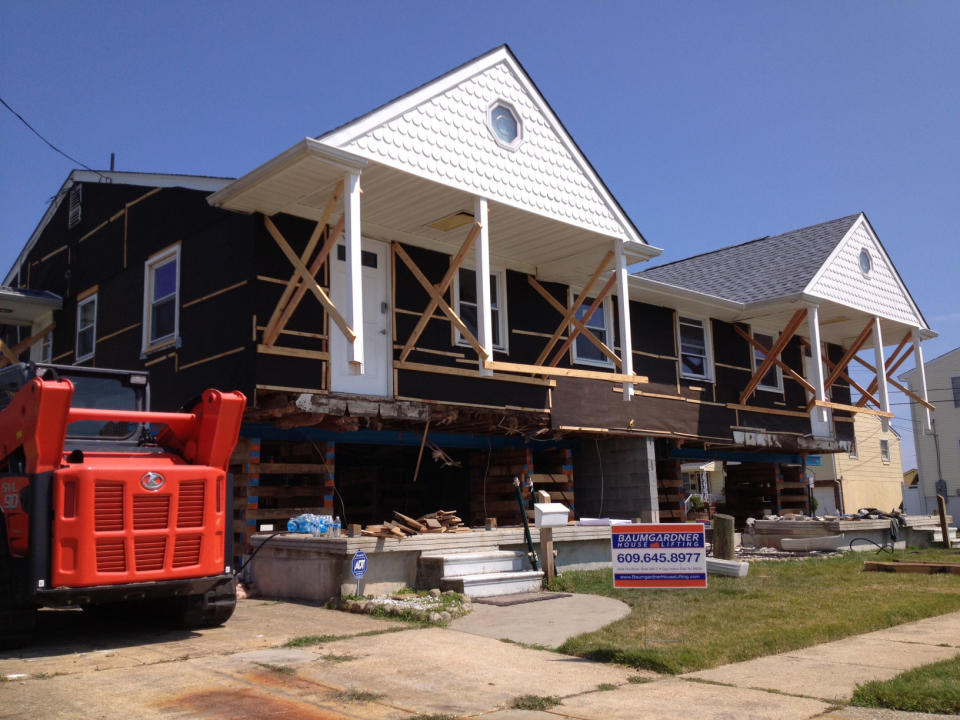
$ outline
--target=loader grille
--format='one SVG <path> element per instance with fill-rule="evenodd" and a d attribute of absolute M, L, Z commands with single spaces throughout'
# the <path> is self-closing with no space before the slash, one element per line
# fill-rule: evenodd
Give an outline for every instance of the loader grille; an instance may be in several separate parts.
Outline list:
<path fill-rule="evenodd" d="M 124 485 L 120 483 L 97 481 L 95 487 L 95 528 L 96 532 L 117 531 L 124 529 Z"/>
<path fill-rule="evenodd" d="M 135 565 L 138 572 L 162 569 L 164 564 L 164 555 L 166 544 L 166 536 L 141 536 L 135 538 Z"/>
<path fill-rule="evenodd" d="M 133 499 L 134 516 L 133 525 L 135 530 L 158 529 L 166 529 L 169 523 L 170 495 L 135 495 Z"/>
<path fill-rule="evenodd" d="M 96 542 L 96 551 L 97 571 L 103 573 L 121 573 L 126 571 L 126 564 L 124 542 L 124 538 L 99 538 Z"/>
<path fill-rule="evenodd" d="M 202 537 L 201 535 L 177 536 L 175 547 L 174 556 L 172 564 L 175 568 L 199 564 Z"/>
<path fill-rule="evenodd" d="M 203 526 L 204 506 L 205 484 L 203 479 L 197 480 L 185 480 L 180 483 L 180 488 L 177 517 L 177 528 L 194 527 L 199 527 Z"/>

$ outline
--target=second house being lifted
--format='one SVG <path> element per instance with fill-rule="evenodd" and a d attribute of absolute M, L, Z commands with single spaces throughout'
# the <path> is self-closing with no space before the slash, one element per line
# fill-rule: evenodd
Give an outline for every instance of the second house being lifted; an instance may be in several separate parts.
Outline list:
<path fill-rule="evenodd" d="M 115 173 L 71 175 L 6 282 L 61 294 L 65 308 L 32 320 L 35 332 L 57 321 L 52 341 L 33 345 L 57 360 L 151 368 L 157 408 L 179 405 L 206 384 L 226 384 L 253 398 L 243 431 L 238 518 L 245 535 L 304 510 L 330 512 L 360 524 L 455 507 L 466 522 L 518 523 L 512 476 L 528 474 L 578 515 L 675 520 L 684 519 L 682 471 L 726 463 L 726 503 L 741 521 L 752 514 L 810 510 L 801 475 L 807 455 L 849 451 L 855 412 L 891 418 L 888 395 L 893 375 L 911 353 L 922 373 L 921 340 L 933 336 L 864 214 L 859 214 L 630 274 L 629 266 L 658 256 L 617 203 L 510 50 L 503 46 L 317 139 L 305 139 L 237 180 Z M 850 363 L 864 365 L 877 377 L 864 387 L 851 379 Z M 912 399 L 931 409 L 923 391 Z"/>

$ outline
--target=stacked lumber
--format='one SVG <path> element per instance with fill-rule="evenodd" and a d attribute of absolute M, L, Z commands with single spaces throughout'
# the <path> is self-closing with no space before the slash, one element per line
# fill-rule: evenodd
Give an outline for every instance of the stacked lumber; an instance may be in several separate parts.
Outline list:
<path fill-rule="evenodd" d="M 413 535 L 439 533 L 448 533 L 471 532 L 470 528 L 463 525 L 462 519 L 458 517 L 456 510 L 438 510 L 415 519 L 394 510 L 393 519 L 374 525 L 368 525 L 360 531 L 362 536 L 403 538 Z"/>

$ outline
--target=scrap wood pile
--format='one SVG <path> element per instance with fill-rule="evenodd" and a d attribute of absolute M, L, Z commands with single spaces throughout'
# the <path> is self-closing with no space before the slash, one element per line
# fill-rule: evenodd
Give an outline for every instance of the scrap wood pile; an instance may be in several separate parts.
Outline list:
<path fill-rule="evenodd" d="M 438 510 L 415 519 L 407 516 L 397 511 L 393 513 L 394 519 L 380 524 L 368 525 L 361 531 L 361 535 L 366 536 L 403 538 L 408 536 L 421 534 L 471 532 L 470 528 L 465 526 L 455 510 Z"/>

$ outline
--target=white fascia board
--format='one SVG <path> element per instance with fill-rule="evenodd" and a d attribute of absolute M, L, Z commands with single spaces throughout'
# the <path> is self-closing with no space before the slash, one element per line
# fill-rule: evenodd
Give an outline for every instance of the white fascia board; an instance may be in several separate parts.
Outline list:
<path fill-rule="evenodd" d="M 702 306 L 703 312 L 709 314 L 711 309 L 725 310 L 730 312 L 739 313 L 744 311 L 745 305 L 739 302 L 661 282 L 637 275 L 630 275 L 629 281 L 631 299 L 645 301 L 643 293 L 652 293 L 659 296 L 672 297 Z"/>
<path fill-rule="evenodd" d="M 643 246 L 649 245 L 623 211 L 606 186 L 595 172 L 544 97 L 509 49 L 504 45 L 410 92 L 351 122 L 320 136 L 318 140 L 339 148 L 375 128 L 416 107 L 426 101 L 485 71 L 501 62 L 507 64 L 539 107 L 543 115 L 584 174 L 590 179 L 608 209 L 622 227 L 625 240 Z"/>
<path fill-rule="evenodd" d="M 873 229 L 871 224 L 862 211 L 858 216 L 857 220 L 853 222 L 844 237 L 836 245 L 828 257 L 804 288 L 804 293 L 808 293 L 818 282 L 843 249 L 851 236 L 859 226 L 862 221 L 871 239 L 882 254 L 885 261 L 893 271 L 893 277 L 908 302 L 921 330 L 930 330 L 923 316 L 903 282 L 891 259 Z M 825 299 L 810 294 L 811 302 L 819 302 Z M 902 322 L 885 316 L 879 315 L 885 319 Z"/>
<path fill-rule="evenodd" d="M 652 259 L 662 254 L 663 249 L 658 247 L 632 240 L 624 240 L 624 253 L 630 263 L 644 262 Z"/>
<path fill-rule="evenodd" d="M 232 181 L 234 178 L 154 173 L 145 173 L 113 171 L 72 170 L 52 200 L 27 242 L 3 280 L 3 285 L 10 285 L 19 267 L 36 243 L 50 221 L 56 213 L 63 199 L 75 183 L 84 182 L 94 183 L 109 182 L 115 184 L 133 185 L 147 187 L 180 187 L 211 192 L 219 190 Z"/>
<path fill-rule="evenodd" d="M 229 208 L 229 203 L 255 187 L 262 182 L 280 173 L 304 159 L 312 157 L 323 161 L 346 172 L 362 171 L 369 163 L 365 158 L 329 145 L 311 138 L 305 138 L 294 145 L 208 197 L 207 201 L 212 206 Z"/>

